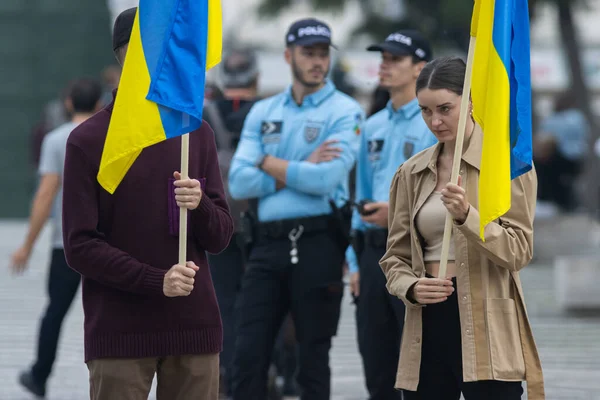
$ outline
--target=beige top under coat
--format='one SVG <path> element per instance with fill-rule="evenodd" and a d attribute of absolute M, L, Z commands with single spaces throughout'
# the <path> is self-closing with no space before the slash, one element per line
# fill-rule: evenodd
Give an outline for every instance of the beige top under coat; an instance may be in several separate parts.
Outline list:
<path fill-rule="evenodd" d="M 441 258 L 442 247 L 447 210 L 441 199 L 441 192 L 435 190 L 423 205 L 416 217 L 416 227 L 423 240 L 423 252 L 425 262 L 440 262 Z M 448 258 L 448 261 L 455 261 L 453 234 L 451 235 Z"/>

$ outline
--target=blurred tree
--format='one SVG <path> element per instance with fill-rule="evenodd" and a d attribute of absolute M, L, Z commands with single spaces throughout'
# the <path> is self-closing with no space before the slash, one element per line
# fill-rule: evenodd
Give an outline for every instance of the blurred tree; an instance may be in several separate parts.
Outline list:
<path fill-rule="evenodd" d="M 425 33 L 434 43 L 436 47 L 451 47 L 456 48 L 466 53 L 468 49 L 469 35 L 473 0 L 387 0 L 392 3 L 397 1 L 404 10 L 403 17 L 399 18 L 391 17 L 384 12 L 379 12 L 374 0 L 304 0 L 311 3 L 316 10 L 339 10 L 352 1 L 358 1 L 364 16 L 363 23 L 354 31 L 355 35 L 365 34 L 371 36 L 374 40 L 378 40 L 395 30 L 404 29 L 418 29 Z M 299 0 L 263 0 L 258 12 L 265 17 L 274 17 L 282 10 L 295 4 Z M 530 10 L 534 10 L 536 1 L 560 1 L 558 0 L 530 0 Z"/>
<path fill-rule="evenodd" d="M 461 49 L 466 52 L 468 48 L 470 22 L 473 0 L 396 0 L 406 11 L 401 19 L 391 18 L 374 7 L 374 0 L 358 0 L 364 16 L 364 22 L 355 30 L 354 35 L 366 34 L 378 40 L 395 30 L 412 28 L 421 30 L 434 41 L 437 46 L 449 46 Z M 294 4 L 298 0 L 263 0 L 258 12 L 265 17 L 274 17 L 282 10 Z M 339 10 L 352 0 L 305 0 L 312 4 L 316 10 Z"/>
<path fill-rule="evenodd" d="M 263 1 L 259 9 L 260 13 L 267 16 L 274 16 L 280 11 L 292 5 L 298 1 L 296 0 L 263 0 Z M 346 0 L 307 0 L 312 4 L 315 9 L 324 10 L 322 9 L 338 10 L 344 7 L 348 1 Z"/>

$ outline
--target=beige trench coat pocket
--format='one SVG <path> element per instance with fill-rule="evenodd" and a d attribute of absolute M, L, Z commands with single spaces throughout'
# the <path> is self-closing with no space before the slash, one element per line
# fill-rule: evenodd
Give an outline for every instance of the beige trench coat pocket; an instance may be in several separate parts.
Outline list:
<path fill-rule="evenodd" d="M 487 299 L 486 304 L 486 314 L 491 355 L 492 371 L 495 380 L 506 381 L 521 381 L 525 380 L 525 366 L 515 303 L 513 299 Z"/>

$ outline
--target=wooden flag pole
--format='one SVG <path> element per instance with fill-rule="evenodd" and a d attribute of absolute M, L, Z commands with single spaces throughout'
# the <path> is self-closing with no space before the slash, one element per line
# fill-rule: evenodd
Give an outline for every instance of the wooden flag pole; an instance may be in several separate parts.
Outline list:
<path fill-rule="evenodd" d="M 469 45 L 466 69 L 463 90 L 457 135 L 451 177 L 451 182 L 457 185 L 461 161 L 467 118 L 469 115 L 468 111 L 471 87 L 472 69 L 476 42 L 476 38 L 471 36 Z M 452 234 L 453 224 L 453 218 L 448 210 L 446 216 L 439 271 L 438 277 L 442 279 L 446 277 L 450 240 Z"/>
<path fill-rule="evenodd" d="M 179 239 L 179 265 L 186 266 L 187 258 L 186 252 L 187 248 L 187 208 L 180 207 Z M 181 180 L 188 179 L 189 171 L 188 173 L 189 157 L 189 133 L 181 136 Z"/>

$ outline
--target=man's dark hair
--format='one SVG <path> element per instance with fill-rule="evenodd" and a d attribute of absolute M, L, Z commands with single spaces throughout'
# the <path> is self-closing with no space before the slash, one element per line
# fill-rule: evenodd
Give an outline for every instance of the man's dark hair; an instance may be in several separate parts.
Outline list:
<path fill-rule="evenodd" d="M 75 113 L 89 113 L 94 112 L 103 93 L 101 84 L 96 79 L 88 78 L 81 78 L 72 82 L 69 91 L 69 96 Z"/>
<path fill-rule="evenodd" d="M 463 94 L 464 80 L 466 72 L 466 64 L 461 58 L 452 56 L 450 57 L 443 57 L 435 59 L 430 62 L 424 67 L 419 76 L 416 83 L 416 93 L 418 94 L 421 90 L 426 89 L 436 90 L 445 89 L 454 93 L 460 96 Z"/>

